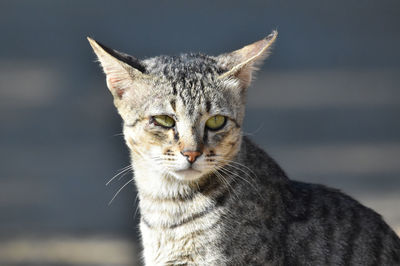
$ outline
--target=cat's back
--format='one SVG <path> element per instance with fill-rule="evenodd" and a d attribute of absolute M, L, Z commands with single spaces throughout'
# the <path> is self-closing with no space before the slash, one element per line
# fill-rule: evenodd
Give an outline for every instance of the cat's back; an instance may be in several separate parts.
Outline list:
<path fill-rule="evenodd" d="M 361 204 L 338 190 L 315 184 L 309 184 L 290 180 L 287 187 L 288 189 L 285 197 L 286 219 L 284 230 L 285 237 L 282 242 L 287 245 L 287 253 L 285 265 L 400 265 L 400 239 L 377 213 Z"/>
<path fill-rule="evenodd" d="M 242 258 L 251 265 L 264 265 L 268 261 L 273 265 L 400 265 L 400 239 L 376 212 L 364 206 L 354 199 L 338 190 L 321 185 L 293 181 L 287 178 L 284 172 L 270 156 L 247 138 L 243 138 L 243 161 L 256 175 L 256 186 L 263 196 L 262 200 L 252 187 L 243 183 L 241 192 L 244 204 L 234 203 L 235 211 L 238 215 L 234 218 L 243 221 L 235 228 L 230 228 L 230 232 L 235 231 L 240 233 L 241 243 L 247 243 L 249 250 L 245 252 L 252 255 Z M 258 233 L 252 234 L 249 228 Z M 253 240 L 256 234 L 258 241 Z"/>

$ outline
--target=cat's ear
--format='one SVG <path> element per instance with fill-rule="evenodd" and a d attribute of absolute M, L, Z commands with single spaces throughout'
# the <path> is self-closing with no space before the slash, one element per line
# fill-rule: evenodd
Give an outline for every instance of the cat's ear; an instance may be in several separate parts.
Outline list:
<path fill-rule="evenodd" d="M 221 55 L 216 58 L 219 66 L 227 71 L 223 73 L 218 77 L 221 79 L 238 79 L 241 85 L 246 88 L 250 85 L 252 77 L 253 72 L 260 63 L 269 55 L 271 47 L 278 35 L 277 31 L 273 31 L 272 33 L 263 39 L 253 43 L 233 52 Z"/>
<path fill-rule="evenodd" d="M 108 88 L 116 99 L 121 99 L 125 92 L 134 87 L 133 84 L 136 81 L 147 78 L 147 76 L 145 73 L 145 68 L 138 59 L 126 54 L 117 51 L 107 47 L 104 45 L 94 40 L 89 37 L 87 37 L 90 44 L 98 58 L 99 61 L 106 75 L 106 79 Z"/>

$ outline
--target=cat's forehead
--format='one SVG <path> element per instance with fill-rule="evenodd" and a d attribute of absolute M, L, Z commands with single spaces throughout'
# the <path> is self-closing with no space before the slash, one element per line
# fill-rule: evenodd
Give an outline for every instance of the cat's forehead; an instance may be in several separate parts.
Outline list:
<path fill-rule="evenodd" d="M 190 115 L 200 110 L 209 112 L 215 110 L 227 109 L 226 94 L 227 92 L 219 88 L 219 84 L 218 77 L 223 71 L 217 64 L 214 58 L 201 54 L 183 54 L 179 56 L 161 56 L 145 60 L 146 69 L 149 74 L 154 75 L 165 81 L 163 88 L 163 92 L 158 91 L 166 96 L 166 101 L 171 102 L 174 106 L 174 100 L 177 105 L 184 105 L 185 109 Z"/>
<path fill-rule="evenodd" d="M 188 79 L 192 78 L 197 79 L 201 76 L 205 79 L 212 78 L 217 76 L 224 72 L 224 70 L 220 68 L 216 61 L 213 57 L 198 53 L 189 53 L 187 54 L 183 54 L 176 56 L 160 56 L 151 58 L 144 61 L 146 67 L 146 71 L 151 74 L 162 75 L 166 78 L 170 80 Z"/>

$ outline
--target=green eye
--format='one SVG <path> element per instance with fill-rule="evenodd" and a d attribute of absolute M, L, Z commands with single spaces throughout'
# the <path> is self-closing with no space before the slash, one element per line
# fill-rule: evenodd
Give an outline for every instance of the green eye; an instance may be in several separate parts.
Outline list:
<path fill-rule="evenodd" d="M 206 127 L 211 130 L 218 130 L 222 128 L 225 125 L 226 121 L 226 117 L 221 115 L 217 115 L 210 118 L 206 121 Z"/>
<path fill-rule="evenodd" d="M 175 124 L 175 123 L 174 119 L 167 115 L 158 115 L 153 117 L 155 124 L 166 128 L 172 128 Z"/>

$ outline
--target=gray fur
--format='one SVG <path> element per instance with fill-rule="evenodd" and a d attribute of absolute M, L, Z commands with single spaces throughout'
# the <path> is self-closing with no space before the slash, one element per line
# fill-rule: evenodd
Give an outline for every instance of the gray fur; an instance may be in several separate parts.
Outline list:
<path fill-rule="evenodd" d="M 254 65 L 261 60 L 276 37 L 277 33 L 235 52 L 214 57 L 201 54 L 185 54 L 173 57 L 161 56 L 131 63 L 128 56 L 120 53 L 114 54 L 110 49 L 90 41 L 108 77 L 115 78 L 115 73 L 126 78 L 128 72 L 130 81 L 123 86 L 111 79 L 108 83 L 119 112 L 124 120 L 125 138 L 130 149 L 140 201 L 141 219 L 140 225 L 144 248 L 144 260 L 147 265 L 400 265 L 400 240 L 378 214 L 337 190 L 318 185 L 291 181 L 280 167 L 263 151 L 241 134 L 240 128 L 243 122 L 245 95 Z M 203 172 L 191 180 L 184 175 L 181 179 L 174 175 L 176 169 L 170 166 L 183 158 L 178 152 L 188 148 L 201 151 L 200 162 L 193 163 Z M 203 122 L 214 114 L 221 114 L 229 118 L 225 127 L 215 132 L 206 129 Z M 172 130 L 154 126 L 151 117 L 161 111 L 175 119 L 176 125 Z M 122 64 L 115 64 L 115 54 Z M 157 173 L 160 164 L 163 170 Z"/>

